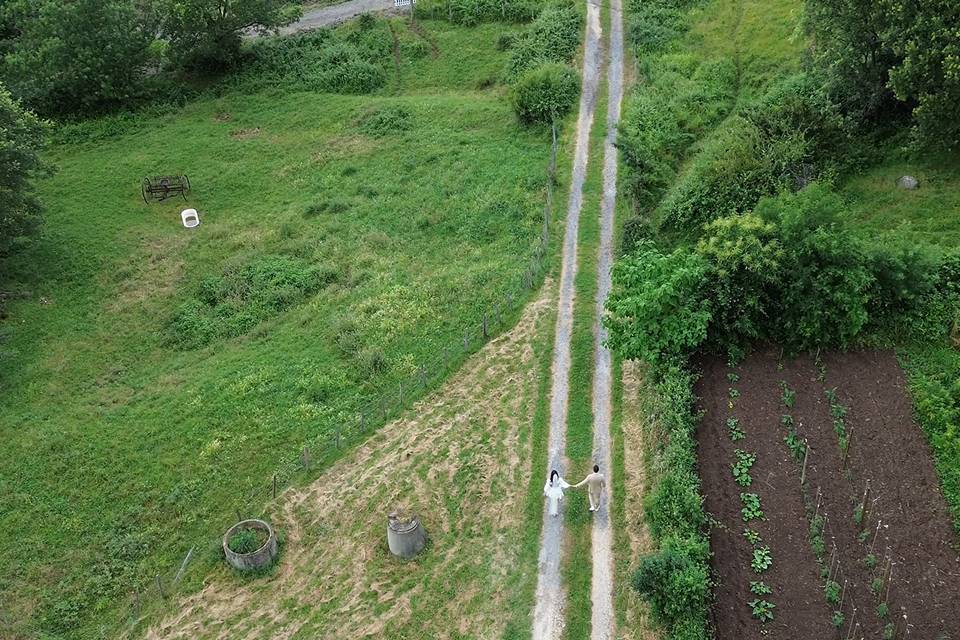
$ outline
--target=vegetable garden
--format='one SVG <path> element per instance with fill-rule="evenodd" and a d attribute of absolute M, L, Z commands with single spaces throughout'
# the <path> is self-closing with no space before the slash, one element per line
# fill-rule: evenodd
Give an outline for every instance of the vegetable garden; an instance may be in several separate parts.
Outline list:
<path fill-rule="evenodd" d="M 699 467 L 708 521 L 716 601 L 712 620 L 717 638 L 762 638 L 804 630 L 808 638 L 948 638 L 960 635 L 960 622 L 951 609 L 960 599 L 960 558 L 953 546 L 955 539 L 950 512 L 940 489 L 927 443 L 914 422 L 905 378 L 893 354 L 886 351 L 816 354 L 785 360 L 776 348 L 766 348 L 735 364 L 705 357 L 699 364 L 704 374 L 695 387 L 704 416 L 698 431 Z"/>

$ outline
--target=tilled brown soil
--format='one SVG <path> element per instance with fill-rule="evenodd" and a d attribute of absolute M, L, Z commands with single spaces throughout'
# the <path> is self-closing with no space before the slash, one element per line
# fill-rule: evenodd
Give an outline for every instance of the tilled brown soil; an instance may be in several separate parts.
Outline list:
<path fill-rule="evenodd" d="M 713 612 L 717 640 L 828 638 L 833 635 L 829 610 L 823 598 L 818 567 L 807 540 L 807 525 L 799 484 L 800 472 L 780 438 L 776 360 L 763 358 L 750 361 L 735 370 L 742 377 L 734 384 L 726 376 L 731 370 L 721 361 L 713 359 L 702 362 L 702 377 L 695 390 L 705 413 L 698 431 L 699 465 L 707 513 L 715 522 L 710 537 L 716 601 Z M 750 592 L 750 581 L 765 581 L 774 591 L 765 598 L 775 604 L 775 619 L 762 625 L 752 617 L 748 603 L 758 597 Z M 753 546 L 742 534 L 747 525 L 762 536 L 761 546 L 769 546 L 774 564 L 760 576 L 751 569 Z M 755 454 L 757 459 L 750 472 L 753 479 L 751 486 L 743 488 L 735 482 L 731 470 L 735 448 Z M 760 496 L 765 519 L 744 523 L 741 514 L 740 492 L 752 492 Z M 731 441 L 726 423 L 729 417 L 737 417 L 746 437 L 736 442 Z M 739 389 L 740 398 L 729 399 L 729 387 Z"/>
<path fill-rule="evenodd" d="M 878 638 L 888 620 L 881 620 L 874 611 L 879 600 L 887 598 L 891 622 L 898 626 L 898 637 L 947 640 L 960 638 L 960 558 L 953 547 L 956 540 L 949 512 L 939 486 L 928 445 L 913 418 L 905 377 L 892 352 L 865 351 L 845 354 L 828 354 L 823 357 L 823 382 L 817 382 L 816 364 L 807 357 L 788 364 L 788 385 L 811 390 L 796 397 L 809 396 L 803 410 L 809 416 L 797 430 L 811 445 L 808 479 L 811 492 L 821 491 L 827 519 L 828 547 L 832 535 L 841 554 L 844 580 L 848 581 L 861 625 L 860 635 Z M 825 391 L 834 387 L 838 402 L 847 407 L 845 425 L 852 438 L 845 470 Z M 881 574 L 887 556 L 893 567 L 888 599 L 885 590 L 880 599 L 869 591 L 869 583 Z M 854 509 L 861 503 L 868 480 L 870 484 L 868 506 L 859 526 L 854 519 Z M 872 547 L 878 566 L 872 570 L 863 564 Z M 861 542 L 858 537 L 862 530 L 867 539 Z M 852 613 L 845 607 L 848 621 Z"/>
<path fill-rule="evenodd" d="M 807 356 L 777 364 L 778 351 L 772 349 L 753 354 L 734 370 L 741 380 L 730 384 L 726 365 L 716 360 L 703 361 L 704 376 L 697 389 L 706 413 L 700 432 L 700 465 L 708 511 L 723 524 L 739 524 L 740 487 L 734 483 L 729 467 L 735 447 L 757 453 L 751 490 L 761 496 L 767 521 L 756 527 L 772 550 L 775 565 L 762 576 L 775 589 L 770 599 L 777 604 L 775 621 L 766 625 L 769 637 L 840 638 L 882 638 L 885 625 L 896 625 L 895 638 L 960 639 L 960 620 L 955 610 L 960 603 L 960 559 L 952 546 L 957 541 L 924 436 L 914 422 L 905 379 L 892 353 L 872 351 L 824 355 L 822 364 Z M 760 637 L 760 627 L 744 604 L 750 596 L 749 543 L 716 528 L 711 537 L 718 588 L 715 621 L 719 640 Z M 805 483 L 808 498 L 827 519 L 825 537 L 827 563 L 835 553 L 834 574 L 838 583 L 845 586 L 843 610 L 845 622 L 838 633 L 828 621 L 833 610 L 824 600 L 819 569 L 810 549 L 799 484 L 800 465 L 789 456 L 780 419 L 785 413 L 793 416 L 798 435 L 810 444 Z M 846 407 L 845 426 L 852 439 L 846 461 L 839 446 L 826 389 L 835 389 L 837 401 Z M 727 434 L 726 413 L 737 416 L 747 437 L 734 445 Z M 796 393 L 796 404 L 790 409 L 782 402 L 781 380 Z M 858 525 L 853 510 L 862 502 L 868 479 L 870 486 L 866 512 Z M 887 601 L 890 616 L 881 619 L 875 608 L 882 599 Z M 733 385 L 742 393 L 729 410 L 728 389 Z M 884 580 L 879 596 L 869 588 L 876 578 Z M 872 549 L 877 565 L 871 568 L 866 560 Z"/>

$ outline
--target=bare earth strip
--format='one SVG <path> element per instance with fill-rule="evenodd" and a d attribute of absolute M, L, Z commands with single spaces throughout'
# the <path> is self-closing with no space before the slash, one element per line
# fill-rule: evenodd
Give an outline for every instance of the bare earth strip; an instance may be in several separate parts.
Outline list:
<path fill-rule="evenodd" d="M 611 354 L 605 343 L 608 334 L 601 323 L 606 299 L 611 289 L 611 271 L 613 256 L 613 234 L 617 188 L 617 150 L 615 144 L 620 116 L 623 87 L 623 37 L 621 0 L 610 0 L 611 27 L 608 72 L 608 109 L 604 147 L 603 192 L 600 215 L 600 242 L 598 260 L 597 293 L 594 330 L 595 340 L 595 365 L 592 403 L 594 424 L 593 435 L 593 458 L 609 479 L 600 510 L 595 514 L 592 535 L 591 640 L 609 640 L 614 637 L 612 533 L 609 508 L 612 498 L 612 459 L 610 445 L 611 399 Z"/>
<path fill-rule="evenodd" d="M 290 488 L 278 499 L 269 517 L 287 537 L 278 569 L 271 576 L 244 581 L 224 569 L 209 575 L 201 591 L 179 602 L 176 614 L 147 631 L 150 639 L 234 640 L 306 638 L 502 638 L 508 618 L 502 612 L 531 586 L 534 578 L 522 561 L 523 507 L 532 469 L 532 426 L 540 383 L 537 351 L 549 348 L 538 336 L 549 335 L 556 289 L 549 281 L 513 329 L 490 342 L 441 387 L 307 486 Z M 401 562 L 390 556 L 385 543 L 386 514 L 399 506 L 420 513 L 432 541 L 415 561 Z"/>
<path fill-rule="evenodd" d="M 623 419 L 622 423 L 624 456 L 624 473 L 626 534 L 630 544 L 629 567 L 636 567 L 640 557 L 654 551 L 653 543 L 644 519 L 643 499 L 648 489 L 648 479 L 646 473 L 646 446 L 651 427 L 647 421 L 640 398 L 642 380 L 638 364 L 631 360 L 623 363 L 622 379 L 623 387 Z M 650 617 L 648 604 L 631 589 L 627 589 L 625 625 L 617 630 L 616 639 L 621 640 L 657 640 L 660 635 L 653 631 L 654 625 Z"/>
<path fill-rule="evenodd" d="M 601 28 L 599 7 L 591 2 L 587 2 L 586 38 L 583 63 L 582 84 L 564 242 L 552 369 L 550 420 L 546 477 L 552 469 L 556 469 L 563 475 L 565 467 L 565 436 L 566 432 L 571 354 L 570 340 L 572 331 L 575 279 L 577 268 L 577 250 L 579 223 L 589 153 L 590 139 L 599 82 L 601 58 L 600 43 Z M 538 580 L 534 613 L 533 640 L 552 640 L 561 636 L 564 626 L 565 591 L 560 578 L 561 554 L 564 529 L 562 515 L 552 518 L 545 507 L 543 518 L 543 530 L 538 566 Z"/>

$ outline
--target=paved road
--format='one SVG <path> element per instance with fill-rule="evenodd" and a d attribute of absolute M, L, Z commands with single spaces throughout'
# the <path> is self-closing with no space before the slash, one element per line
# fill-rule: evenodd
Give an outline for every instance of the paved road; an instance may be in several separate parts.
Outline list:
<path fill-rule="evenodd" d="M 603 187 L 600 216 L 600 242 L 598 259 L 597 292 L 594 327 L 595 347 L 592 408 L 594 421 L 593 457 L 608 479 L 606 493 L 600 511 L 594 514 L 592 537 L 591 626 L 591 640 L 611 640 L 614 636 L 612 536 L 609 509 L 612 499 L 612 459 L 610 447 L 611 398 L 611 353 L 604 345 L 608 334 L 601 323 L 606 299 L 611 289 L 611 270 L 613 258 L 613 238 L 617 189 L 617 150 L 615 146 L 623 96 L 623 51 L 622 0 L 610 0 L 611 23 L 607 74 L 608 84 L 608 107 L 604 148 Z"/>
<path fill-rule="evenodd" d="M 279 30 L 279 34 L 286 35 L 340 23 L 365 13 L 386 11 L 395 9 L 393 0 L 349 0 L 345 2 L 331 6 L 309 9 L 305 10 L 300 20 Z"/>
<path fill-rule="evenodd" d="M 600 37 L 601 33 L 599 7 L 588 1 L 586 37 L 582 77 L 582 87 L 576 133 L 576 141 L 566 222 L 552 370 L 548 464 L 544 474 L 545 479 L 554 467 L 564 476 L 565 469 L 565 437 L 566 433 L 571 353 L 570 339 L 572 330 L 579 218 L 582 209 L 583 189 L 588 161 L 590 137 L 593 122 L 600 75 L 601 57 Z M 565 590 L 561 581 L 560 570 L 563 535 L 563 510 L 558 517 L 551 517 L 545 507 L 543 513 L 543 531 L 538 566 L 538 579 L 533 626 L 533 640 L 555 640 L 561 637 L 564 625 Z"/>

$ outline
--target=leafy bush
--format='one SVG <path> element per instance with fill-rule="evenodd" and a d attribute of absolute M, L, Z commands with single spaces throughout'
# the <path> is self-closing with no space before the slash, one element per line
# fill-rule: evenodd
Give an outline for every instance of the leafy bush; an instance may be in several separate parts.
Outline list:
<path fill-rule="evenodd" d="M 511 80 L 515 79 L 526 71 L 545 63 L 564 63 L 572 60 L 580 44 L 582 25 L 581 15 L 574 5 L 567 3 L 546 6 L 523 34 L 519 36 L 513 46 L 507 66 L 507 77 Z"/>
<path fill-rule="evenodd" d="M 710 589 L 710 582 L 705 559 L 708 552 L 699 544 L 685 544 L 672 539 L 657 553 L 643 558 L 632 580 L 632 587 L 650 601 L 654 615 L 660 620 L 668 624 L 703 615 Z"/>
<path fill-rule="evenodd" d="M 573 69 L 566 65 L 554 63 L 547 63 L 523 74 L 511 90 L 511 103 L 520 121 L 527 123 L 547 123 L 555 121 L 565 115 L 576 102 L 580 88 L 579 77 Z"/>
<path fill-rule="evenodd" d="M 410 111 L 406 107 L 399 105 L 389 105 L 377 109 L 366 114 L 360 121 L 360 130 L 371 137 L 381 137 L 410 130 L 412 126 Z"/>
<path fill-rule="evenodd" d="M 707 276 L 713 318 L 710 328 L 711 341 L 720 348 L 726 348 L 762 337 L 771 323 L 770 314 L 782 276 L 782 265 L 785 253 L 774 224 L 751 214 L 722 217 L 705 226 L 703 234 L 696 247 L 696 251 L 710 266 Z"/>
<path fill-rule="evenodd" d="M 869 293 L 872 277 L 866 266 L 866 258 L 860 241 L 838 222 L 844 206 L 838 196 L 826 188 L 816 185 L 798 193 L 762 200 L 755 212 L 765 219 L 777 221 L 782 243 L 786 250 L 783 263 L 784 273 L 790 274 L 782 283 L 773 317 L 779 318 L 774 335 L 787 344 L 803 348 L 829 344 L 845 345 L 858 335 L 867 322 Z"/>
<path fill-rule="evenodd" d="M 651 242 L 643 242 L 635 252 L 620 259 L 613 269 L 614 289 L 607 301 L 608 315 L 603 320 L 610 333 L 609 346 L 625 358 L 639 358 L 652 363 L 674 361 L 685 356 L 705 339 L 711 312 L 703 290 L 707 265 L 699 256 L 682 249 L 664 255 Z"/>
<path fill-rule="evenodd" d="M 229 548 L 234 552 L 240 554 L 247 554 L 252 553 L 261 548 L 266 540 L 266 534 L 257 530 L 247 528 L 239 531 L 233 534 L 228 541 Z"/>
<path fill-rule="evenodd" d="M 268 256 L 227 269 L 221 276 L 210 276 L 202 280 L 193 298 L 180 306 L 168 322 L 167 333 L 169 342 L 182 348 L 199 347 L 217 338 L 234 337 L 245 333 L 262 321 L 285 309 L 338 278 L 337 271 L 321 265 L 309 265 L 303 261 L 283 256 Z"/>

